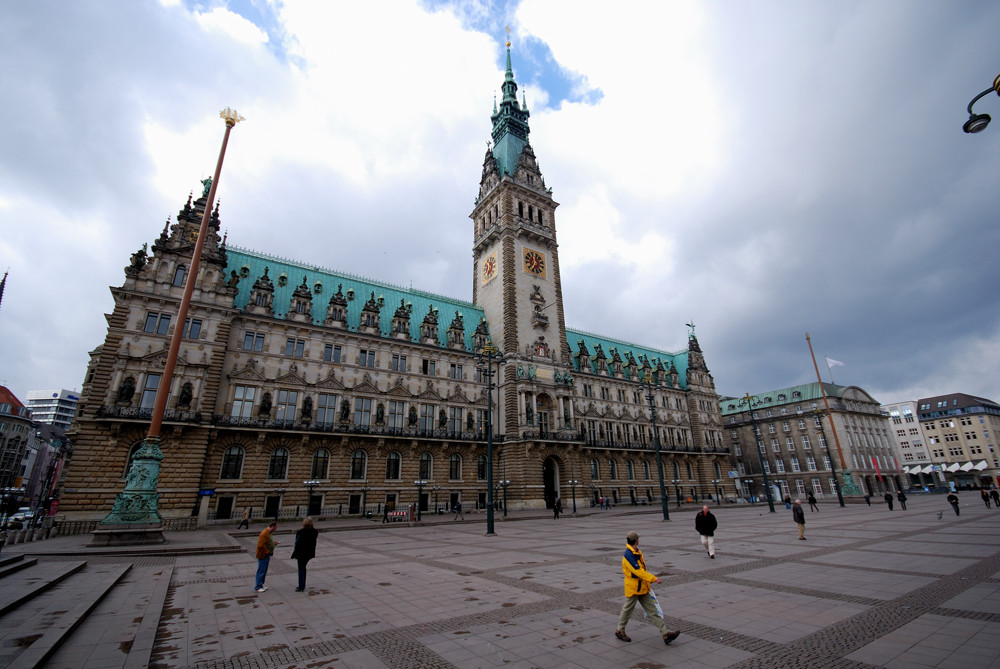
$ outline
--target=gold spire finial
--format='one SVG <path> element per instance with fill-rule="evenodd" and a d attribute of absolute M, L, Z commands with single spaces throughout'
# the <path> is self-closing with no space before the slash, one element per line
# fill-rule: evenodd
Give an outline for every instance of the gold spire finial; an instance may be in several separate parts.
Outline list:
<path fill-rule="evenodd" d="M 245 120 L 244 117 L 240 116 L 236 110 L 228 107 L 220 112 L 220 116 L 225 122 L 227 126 L 232 127 L 238 122 Z"/>
<path fill-rule="evenodd" d="M 505 30 L 507 34 L 506 46 L 508 49 L 511 45 L 510 38 L 510 30 L 509 26 L 505 26 Z"/>

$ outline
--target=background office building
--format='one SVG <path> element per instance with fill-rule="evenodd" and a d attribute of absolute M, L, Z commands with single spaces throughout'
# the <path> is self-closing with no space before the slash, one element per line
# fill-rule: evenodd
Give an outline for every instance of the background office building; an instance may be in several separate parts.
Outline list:
<path fill-rule="evenodd" d="M 960 488 L 990 487 L 1000 484 L 1000 462 L 997 451 L 997 435 L 1000 428 L 1000 405 L 991 400 L 961 393 L 953 393 L 918 400 L 918 421 L 930 452 L 931 461 L 946 482 Z"/>
<path fill-rule="evenodd" d="M 26 397 L 26 406 L 30 410 L 32 419 L 37 422 L 55 426 L 64 431 L 69 429 L 75 414 L 79 398 L 79 391 L 62 390 L 29 390 Z"/>

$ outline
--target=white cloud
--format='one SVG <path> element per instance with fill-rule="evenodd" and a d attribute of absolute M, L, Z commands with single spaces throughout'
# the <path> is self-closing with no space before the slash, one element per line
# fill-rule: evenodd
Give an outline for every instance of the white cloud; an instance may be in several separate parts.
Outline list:
<path fill-rule="evenodd" d="M 267 43 L 269 39 L 267 33 L 245 18 L 222 7 L 217 7 L 207 12 L 195 14 L 196 19 L 201 26 L 209 30 L 219 32 L 236 41 L 250 45 L 261 43 Z"/>

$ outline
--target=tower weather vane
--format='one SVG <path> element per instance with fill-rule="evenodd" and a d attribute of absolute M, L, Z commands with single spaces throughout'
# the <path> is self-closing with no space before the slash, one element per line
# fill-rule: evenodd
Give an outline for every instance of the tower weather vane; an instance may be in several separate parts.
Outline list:
<path fill-rule="evenodd" d="M 507 34 L 506 46 L 508 49 L 511 45 L 510 38 L 510 30 L 509 26 L 505 26 L 505 30 Z"/>

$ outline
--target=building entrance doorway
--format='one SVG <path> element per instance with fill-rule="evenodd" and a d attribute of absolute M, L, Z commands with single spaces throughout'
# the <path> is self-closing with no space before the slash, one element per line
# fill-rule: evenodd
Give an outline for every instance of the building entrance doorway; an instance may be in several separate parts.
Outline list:
<path fill-rule="evenodd" d="M 553 508 L 556 499 L 559 495 L 559 468 L 558 463 L 552 456 L 544 460 L 543 467 L 544 499 L 546 508 Z"/>

